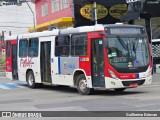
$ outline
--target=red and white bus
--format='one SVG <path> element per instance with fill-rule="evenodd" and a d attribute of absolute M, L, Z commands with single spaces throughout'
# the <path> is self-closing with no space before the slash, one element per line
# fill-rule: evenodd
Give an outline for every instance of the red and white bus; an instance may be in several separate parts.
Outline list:
<path fill-rule="evenodd" d="M 62 30 L 57 30 L 34 33 L 27 34 L 23 35 L 18 35 L 17 44 L 17 65 L 17 73 L 19 81 L 26 81 L 29 87 L 33 88 L 37 87 L 42 84 L 51 84 L 71 86 L 76 86 L 79 93 L 85 95 L 90 94 L 93 89 L 96 88 L 113 89 L 117 91 L 122 91 L 128 88 L 133 88 L 142 85 L 146 85 L 151 84 L 152 78 L 152 61 L 149 41 L 144 27 L 132 25 L 115 24 L 113 25 L 102 25 L 86 26 L 75 28 L 70 28 Z M 6 46 L 6 50 L 11 52 L 10 53 L 5 60 L 9 63 L 6 66 L 7 76 L 13 80 L 13 64 L 11 64 L 13 61 L 13 47 L 14 41 L 16 42 L 15 38 L 10 39 L 6 38 L 6 42 L 11 44 Z"/>

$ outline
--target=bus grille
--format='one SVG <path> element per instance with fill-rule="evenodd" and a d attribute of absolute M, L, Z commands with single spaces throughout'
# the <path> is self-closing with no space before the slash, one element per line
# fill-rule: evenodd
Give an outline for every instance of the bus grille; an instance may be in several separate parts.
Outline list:
<path fill-rule="evenodd" d="M 133 81 L 122 81 L 122 84 L 125 86 L 131 86 L 129 85 L 134 84 L 143 85 L 145 81 L 145 79 L 141 80 Z"/>

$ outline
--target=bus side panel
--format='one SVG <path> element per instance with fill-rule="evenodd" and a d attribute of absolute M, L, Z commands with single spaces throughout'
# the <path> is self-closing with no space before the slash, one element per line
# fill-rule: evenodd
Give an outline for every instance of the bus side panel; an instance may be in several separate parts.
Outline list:
<path fill-rule="evenodd" d="M 85 71 L 86 75 L 87 83 L 87 87 L 92 88 L 92 84 L 91 71 L 90 63 L 91 61 L 90 57 L 82 56 L 84 57 L 80 56 L 79 58 L 79 62 L 80 66 L 79 65 L 80 69 L 83 69 Z"/>
<path fill-rule="evenodd" d="M 74 85 L 73 78 L 73 74 L 75 69 L 79 69 L 79 64 L 78 59 L 80 58 L 76 57 L 56 57 L 54 60 L 53 64 L 52 62 L 52 82 L 53 84 L 66 85 L 72 86 Z M 55 71 L 54 73 L 54 67 L 59 69 L 57 70 L 59 71 Z"/>
<path fill-rule="evenodd" d="M 41 83 L 41 79 L 40 66 L 40 54 L 38 57 L 28 58 L 29 63 L 30 61 L 30 66 L 29 64 L 28 69 L 31 69 L 32 70 L 34 74 L 36 84 L 37 83 Z"/>
<path fill-rule="evenodd" d="M 28 69 L 27 65 L 28 59 L 28 57 L 24 58 L 19 58 L 18 56 L 18 69 L 19 81 L 26 81 L 26 70 Z"/>
<path fill-rule="evenodd" d="M 59 61 L 58 63 L 59 57 L 55 57 L 55 36 L 52 37 L 51 46 L 51 75 L 53 76 L 54 75 L 58 75 L 59 74 L 58 65 Z M 52 76 L 52 83 L 54 84 L 53 80 L 54 82 L 54 80 Z"/>
<path fill-rule="evenodd" d="M 26 81 L 27 71 L 28 70 L 32 70 L 34 74 L 36 84 L 37 83 L 41 83 L 41 79 L 40 75 L 41 77 L 40 70 L 40 41 L 39 44 L 39 48 L 38 57 L 26 57 L 22 58 L 18 57 L 18 68 L 19 81 Z M 19 57 L 19 46 L 18 48 L 18 55 Z"/>

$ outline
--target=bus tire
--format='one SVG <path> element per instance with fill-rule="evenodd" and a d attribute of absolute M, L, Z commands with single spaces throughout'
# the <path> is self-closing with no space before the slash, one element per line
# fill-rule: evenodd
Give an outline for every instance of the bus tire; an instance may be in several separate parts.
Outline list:
<path fill-rule="evenodd" d="M 117 91 L 115 92 L 121 92 L 125 90 L 127 88 L 118 88 L 113 90 Z"/>
<path fill-rule="evenodd" d="M 35 79 L 34 75 L 32 71 L 29 71 L 27 74 L 27 81 L 28 87 L 33 88 L 37 88 L 39 84 L 37 83 L 35 83 Z"/>
<path fill-rule="evenodd" d="M 77 78 L 77 89 L 79 93 L 79 94 L 83 95 L 87 95 L 91 94 L 92 89 L 87 87 L 87 82 L 86 78 L 84 74 L 80 74 Z"/>

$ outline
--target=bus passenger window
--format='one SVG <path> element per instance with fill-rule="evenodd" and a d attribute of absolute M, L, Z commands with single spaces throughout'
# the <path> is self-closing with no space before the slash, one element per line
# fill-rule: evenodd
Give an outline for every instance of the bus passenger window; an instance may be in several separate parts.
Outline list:
<path fill-rule="evenodd" d="M 71 55 L 74 56 L 83 56 L 87 54 L 87 39 L 88 39 L 86 34 L 81 34 L 77 35 L 73 35 L 71 41 Z"/>
<path fill-rule="evenodd" d="M 30 40 L 29 38 L 29 42 L 28 55 L 30 57 L 38 57 L 38 50 L 39 42 L 38 38 L 31 38 Z"/>
<path fill-rule="evenodd" d="M 60 56 L 64 57 L 65 56 L 69 56 L 70 51 L 69 47 L 70 49 L 69 45 L 70 47 L 70 39 L 69 38 L 71 37 L 67 36 L 59 36 L 61 37 L 56 37 L 55 40 L 55 56 Z"/>
<path fill-rule="evenodd" d="M 28 49 L 28 40 L 26 39 L 21 39 L 19 43 L 19 57 L 27 57 Z"/>

